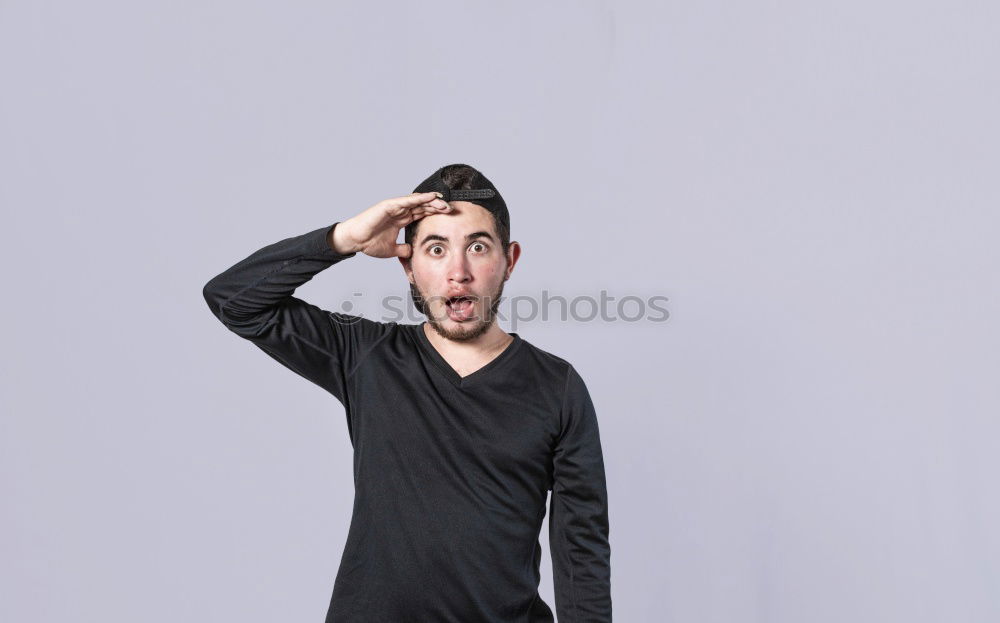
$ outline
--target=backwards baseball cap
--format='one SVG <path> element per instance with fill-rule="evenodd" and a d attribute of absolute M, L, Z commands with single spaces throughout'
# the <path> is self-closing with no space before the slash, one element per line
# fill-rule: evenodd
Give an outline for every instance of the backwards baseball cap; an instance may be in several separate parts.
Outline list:
<path fill-rule="evenodd" d="M 443 201 L 467 201 L 477 204 L 493 214 L 499 224 L 505 226 L 509 232 L 509 215 L 506 203 L 492 182 L 480 172 L 470 165 L 458 163 L 444 166 L 437 170 L 417 186 L 413 192 L 441 192 Z M 465 183 L 460 184 L 463 188 L 452 189 L 444 182 L 443 175 L 447 170 L 453 169 L 466 166 L 472 173 L 471 178 Z"/>

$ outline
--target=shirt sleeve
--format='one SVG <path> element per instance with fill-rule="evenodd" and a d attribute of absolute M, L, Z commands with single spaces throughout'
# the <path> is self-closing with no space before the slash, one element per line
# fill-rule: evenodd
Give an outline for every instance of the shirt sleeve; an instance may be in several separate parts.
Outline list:
<path fill-rule="evenodd" d="M 229 330 L 254 344 L 284 366 L 328 391 L 347 407 L 347 380 L 355 367 L 374 344 L 390 330 L 392 324 L 376 322 L 358 316 L 328 311 L 293 296 L 294 290 L 323 270 L 356 254 L 339 254 L 330 247 L 326 237 L 338 223 L 305 234 L 285 239 L 262 248 L 210 280 L 203 288 L 203 295 L 211 311 Z"/>
<path fill-rule="evenodd" d="M 555 601 L 559 623 L 609 623 L 613 620 L 610 588 L 610 557 L 608 504 L 604 464 L 597 417 L 586 385 L 576 370 L 570 365 L 561 415 L 560 428 L 553 455 L 553 482 L 550 508 L 549 531 L 553 565 Z"/>

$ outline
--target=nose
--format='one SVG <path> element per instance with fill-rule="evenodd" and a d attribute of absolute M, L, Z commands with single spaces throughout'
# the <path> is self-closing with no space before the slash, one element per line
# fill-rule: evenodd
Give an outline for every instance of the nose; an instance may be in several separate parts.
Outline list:
<path fill-rule="evenodd" d="M 449 282 L 463 284 L 471 280 L 471 274 L 468 268 L 466 254 L 456 254 L 450 261 L 448 268 L 448 276 Z"/>

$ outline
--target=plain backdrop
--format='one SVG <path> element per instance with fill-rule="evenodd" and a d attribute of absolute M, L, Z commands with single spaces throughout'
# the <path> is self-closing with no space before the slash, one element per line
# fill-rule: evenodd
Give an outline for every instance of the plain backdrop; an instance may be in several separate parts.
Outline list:
<path fill-rule="evenodd" d="M 341 403 L 225 329 L 209 312 L 200 289 L 210 278 L 262 246 L 350 217 L 383 198 L 404 195 L 440 165 L 462 162 L 478 167 L 502 190 L 523 252 L 506 296 L 668 297 L 666 322 L 571 318 L 518 323 L 521 337 L 574 363 L 586 381 L 598 412 L 608 477 L 615 618 L 625 623 L 990 622 L 1000 620 L 1000 448 L 998 216 L 1000 10 L 989 2 L 602 2 L 598 0 L 513 2 L 0 1 L 0 173 L 3 351 L 0 393 L 0 620 L 14 622 L 321 621 L 326 611 L 347 532 L 353 495 L 350 444 Z M 360 256 L 318 275 L 297 294 L 327 309 L 375 309 L 382 298 L 407 293 L 399 262 Z M 541 595 L 554 606 L 546 529 Z"/>

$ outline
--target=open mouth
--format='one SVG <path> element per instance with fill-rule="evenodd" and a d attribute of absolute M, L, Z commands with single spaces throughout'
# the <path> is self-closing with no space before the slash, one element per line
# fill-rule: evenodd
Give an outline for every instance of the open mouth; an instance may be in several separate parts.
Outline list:
<path fill-rule="evenodd" d="M 448 307 L 453 307 L 457 308 L 461 307 L 466 304 L 470 305 L 474 302 L 471 296 L 454 296 L 447 300 Z"/>
<path fill-rule="evenodd" d="M 448 314 L 453 320 L 460 321 L 466 320 L 471 317 L 472 313 L 474 300 L 472 296 L 455 296 L 447 299 L 446 304 L 448 310 Z"/>

